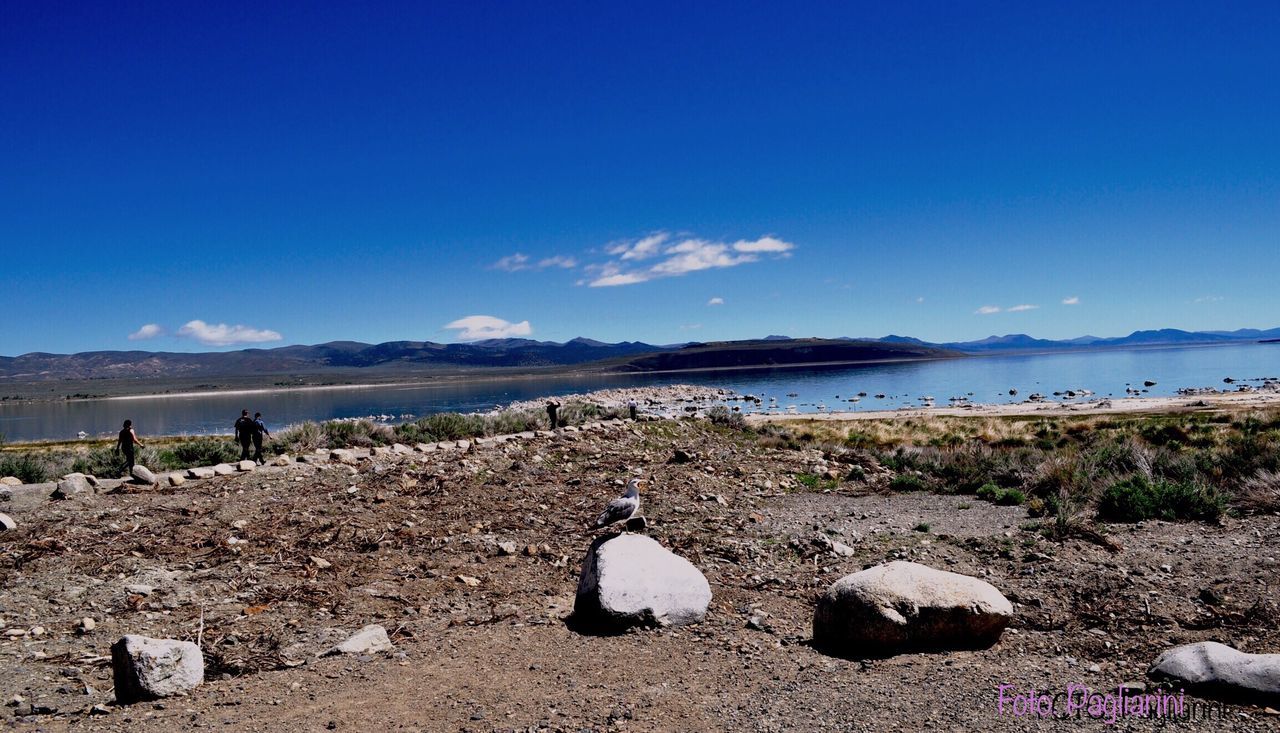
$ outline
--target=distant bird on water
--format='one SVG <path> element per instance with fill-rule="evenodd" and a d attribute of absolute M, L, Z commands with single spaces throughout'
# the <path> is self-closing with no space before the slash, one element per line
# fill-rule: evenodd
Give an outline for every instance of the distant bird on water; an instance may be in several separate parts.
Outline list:
<path fill-rule="evenodd" d="M 596 521 L 594 528 L 599 529 L 621 522 L 626 522 L 638 513 L 640 505 L 639 489 L 644 480 L 637 478 L 633 478 L 628 481 L 626 492 L 620 497 L 613 499 L 599 516 Z"/>

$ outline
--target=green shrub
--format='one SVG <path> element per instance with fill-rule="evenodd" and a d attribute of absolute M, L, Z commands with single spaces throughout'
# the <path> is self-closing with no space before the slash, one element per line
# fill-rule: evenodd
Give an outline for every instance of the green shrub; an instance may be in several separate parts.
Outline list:
<path fill-rule="evenodd" d="M 707 417 L 712 424 L 731 428 L 737 430 L 742 430 L 746 428 L 745 416 L 738 412 L 734 412 L 727 407 L 722 405 L 717 405 L 710 408 L 707 412 Z"/>
<path fill-rule="evenodd" d="M 224 438 L 195 438 L 156 451 L 155 464 L 148 467 L 165 470 L 176 470 L 199 466 L 208 466 L 233 462 L 240 456 L 239 449 L 234 442 Z"/>
<path fill-rule="evenodd" d="M 889 484 L 889 488 L 894 491 L 903 492 L 923 491 L 927 489 L 928 485 L 926 481 L 920 477 L 912 474 L 899 474 L 892 479 Z"/>
<path fill-rule="evenodd" d="M 1103 492 L 1098 509 L 1099 517 L 1110 521 L 1133 522 L 1149 519 L 1161 519 L 1169 521 L 1216 520 L 1225 508 L 1225 501 L 1213 488 L 1200 484 L 1185 482 L 1174 482 L 1162 479 L 1150 479 L 1140 474 L 1114 483 Z"/>
<path fill-rule="evenodd" d="M 28 484 L 45 482 L 51 479 L 53 475 L 47 462 L 32 454 L 24 453 L 0 454 L 0 477 L 13 476 Z"/>
<path fill-rule="evenodd" d="M 1000 505 L 1022 505 L 1027 499 L 1021 490 L 1011 488 L 1003 488 L 993 483 L 987 483 L 978 489 L 976 493 L 978 498 Z"/>

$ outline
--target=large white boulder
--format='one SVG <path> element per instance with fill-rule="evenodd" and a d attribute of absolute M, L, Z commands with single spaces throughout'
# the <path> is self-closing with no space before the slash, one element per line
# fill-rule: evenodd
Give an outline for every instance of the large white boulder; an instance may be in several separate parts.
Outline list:
<path fill-rule="evenodd" d="M 364 627 L 356 633 L 331 649 L 325 654 L 371 654 L 384 651 L 388 651 L 394 648 L 384 627 L 375 623 Z"/>
<path fill-rule="evenodd" d="M 895 561 L 846 576 L 834 582 L 818 600 L 813 623 L 814 645 L 839 653 L 881 655 L 914 649 L 980 648 L 994 644 L 1013 615 L 1012 604 L 995 588 L 982 580 L 909 562 Z"/>
<path fill-rule="evenodd" d="M 133 466 L 131 470 L 131 475 L 134 483 L 138 483 L 150 485 L 156 484 L 158 480 L 155 474 L 145 466 L 139 464 Z"/>
<path fill-rule="evenodd" d="M 702 620 L 712 598 L 710 587 L 704 575 L 688 561 L 662 547 L 657 541 L 643 535 L 623 534 L 597 540 L 591 546 L 584 561 L 575 600 L 575 622 L 585 625 L 617 629 L 638 625 L 680 626 Z"/>
<path fill-rule="evenodd" d="M 90 495 L 94 493 L 94 489 L 84 474 L 78 473 L 73 473 L 65 476 L 59 481 L 51 497 L 55 499 L 65 499 L 82 495 Z"/>
<path fill-rule="evenodd" d="M 16 522 L 11 517 L 4 513 L 0 513 L 0 532 L 16 530 L 17 526 Z"/>
<path fill-rule="evenodd" d="M 1176 680 L 1199 692 L 1226 696 L 1262 704 L 1280 702 L 1280 654 L 1254 654 L 1242 652 L 1220 643 L 1208 641 L 1182 645 L 1164 652 L 1155 660 L 1148 673 L 1151 677 Z"/>
<path fill-rule="evenodd" d="M 126 635 L 111 646 L 116 699 L 121 704 L 173 696 L 184 693 L 202 683 L 204 674 L 203 657 L 199 647 L 191 642 L 166 639 L 156 639 L 135 635 Z"/>

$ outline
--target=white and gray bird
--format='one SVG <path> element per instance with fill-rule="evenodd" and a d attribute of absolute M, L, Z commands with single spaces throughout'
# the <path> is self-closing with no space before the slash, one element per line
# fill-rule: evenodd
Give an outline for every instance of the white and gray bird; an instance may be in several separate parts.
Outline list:
<path fill-rule="evenodd" d="M 595 528 L 600 529 L 621 522 L 625 522 L 637 514 L 640 507 L 639 489 L 644 480 L 637 478 L 633 478 L 628 481 L 626 492 L 620 497 L 613 499 L 599 516 L 596 521 Z"/>

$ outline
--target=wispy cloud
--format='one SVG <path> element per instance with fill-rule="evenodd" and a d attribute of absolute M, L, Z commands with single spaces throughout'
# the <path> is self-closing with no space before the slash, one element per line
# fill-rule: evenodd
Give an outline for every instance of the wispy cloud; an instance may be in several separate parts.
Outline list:
<path fill-rule="evenodd" d="M 146 340 L 158 337 L 164 334 L 164 330 L 159 324 L 150 323 L 142 326 L 136 331 L 128 335 L 128 340 Z"/>
<path fill-rule="evenodd" d="M 1071 296 L 1063 299 L 1061 302 L 1064 305 L 1078 305 L 1080 302 L 1080 298 L 1077 296 Z"/>
<path fill-rule="evenodd" d="M 456 338 L 461 341 L 470 341 L 499 338 L 521 337 L 528 336 L 532 333 L 530 322 L 526 320 L 518 323 L 513 323 L 496 317 L 484 315 L 473 315 L 458 319 L 444 326 L 445 330 L 458 330 Z"/>
<path fill-rule="evenodd" d="M 706 305 L 711 306 L 715 306 L 724 305 L 725 302 L 723 298 L 719 297 L 713 297 L 708 300 Z"/>
<path fill-rule="evenodd" d="M 224 346 L 249 343 L 260 343 L 278 341 L 283 338 L 281 334 L 273 330 L 261 329 L 243 325 L 209 324 L 201 320 L 191 320 L 176 331 L 178 336 L 193 339 L 203 344 L 213 346 Z"/>
<path fill-rule="evenodd" d="M 530 270 L 541 270 L 549 268 L 571 269 L 577 267 L 578 263 L 577 259 L 571 256 L 558 255 L 541 259 L 535 262 L 531 261 L 531 257 L 518 252 L 511 255 L 502 257 L 491 265 L 491 269 L 501 270 L 509 272 L 516 272 Z"/>
<path fill-rule="evenodd" d="M 974 312 L 980 315 L 987 315 L 999 313 L 1003 310 L 999 306 L 983 305 Z"/>
<path fill-rule="evenodd" d="M 918 296 L 915 300 L 916 303 L 921 304 L 925 302 L 925 298 L 922 296 Z"/>
<path fill-rule="evenodd" d="M 1039 305 L 1027 304 L 1020 304 L 1008 308 L 1006 312 L 1023 312 L 1038 309 Z"/>
<path fill-rule="evenodd" d="M 695 238 L 685 238 L 677 241 L 666 232 L 657 232 L 634 242 L 615 243 L 606 247 L 606 251 L 618 259 L 601 264 L 593 264 L 586 267 L 588 278 L 584 281 L 591 287 L 609 287 L 640 283 L 659 278 L 672 277 L 705 270 L 727 268 L 759 261 L 762 254 L 777 258 L 790 256 L 796 245 L 768 235 L 755 240 L 739 240 L 731 243 Z M 635 262 L 657 259 L 652 265 L 635 267 Z"/>
<path fill-rule="evenodd" d="M 1225 298 L 1221 296 L 1208 295 L 1195 298 L 1192 302 L 1196 304 L 1215 303 L 1223 301 Z"/>

